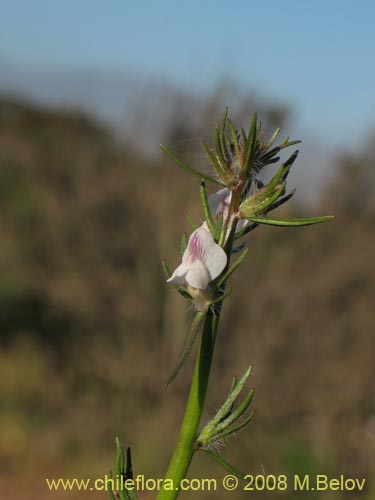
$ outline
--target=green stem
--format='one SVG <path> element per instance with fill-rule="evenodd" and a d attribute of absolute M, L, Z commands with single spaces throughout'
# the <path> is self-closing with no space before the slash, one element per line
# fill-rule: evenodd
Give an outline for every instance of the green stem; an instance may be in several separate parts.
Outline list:
<path fill-rule="evenodd" d="M 194 443 L 197 435 L 205 400 L 212 361 L 220 312 L 213 313 L 211 309 L 207 312 L 203 329 L 200 350 L 196 362 L 192 381 L 188 400 L 176 447 L 172 457 L 164 479 L 164 483 L 168 489 L 168 484 L 172 479 L 174 487 L 171 492 L 166 489 L 162 489 L 157 496 L 157 500 L 175 500 L 180 492 L 177 488 L 185 477 L 189 467 L 195 450 Z"/>
<path fill-rule="evenodd" d="M 210 307 L 207 312 L 204 323 L 200 347 L 196 362 L 188 399 L 183 420 L 174 452 L 171 459 L 164 479 L 163 486 L 158 495 L 156 500 L 175 500 L 180 492 L 179 488 L 181 481 L 185 478 L 194 454 L 196 450 L 194 445 L 197 437 L 200 422 L 204 406 L 216 339 L 217 330 L 221 312 L 222 303 L 217 306 L 215 311 Z M 228 257 L 227 268 L 229 267 L 232 250 L 235 234 L 237 219 L 233 218 L 225 248 Z M 229 213 L 237 213 L 240 199 L 239 193 L 233 192 L 232 195 Z M 222 240 L 226 232 L 229 218 L 223 223 L 222 234 Z M 172 480 L 173 489 L 168 489 L 170 484 Z"/>

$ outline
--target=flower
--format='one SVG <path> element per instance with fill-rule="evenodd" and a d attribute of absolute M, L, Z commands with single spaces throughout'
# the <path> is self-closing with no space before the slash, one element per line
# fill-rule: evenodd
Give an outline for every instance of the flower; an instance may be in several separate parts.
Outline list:
<path fill-rule="evenodd" d="M 216 221 L 222 214 L 224 221 L 228 216 L 229 209 L 230 205 L 232 192 L 228 188 L 224 188 L 209 196 L 208 201 L 209 208 L 212 215 Z"/>
<path fill-rule="evenodd" d="M 211 234 L 205 227 L 201 226 L 192 233 L 190 237 L 185 251 L 182 258 L 182 262 L 176 269 L 167 281 L 176 285 L 187 285 L 190 287 L 201 290 L 206 290 L 209 283 L 221 274 L 227 263 L 227 257 L 225 252 L 214 240 Z"/>
<path fill-rule="evenodd" d="M 228 218 L 231 199 L 232 194 L 231 190 L 227 188 L 223 188 L 208 197 L 208 205 L 211 213 L 215 221 L 222 215 L 224 220 Z M 247 219 L 240 219 L 237 224 L 236 231 L 240 231 L 248 223 Z"/>

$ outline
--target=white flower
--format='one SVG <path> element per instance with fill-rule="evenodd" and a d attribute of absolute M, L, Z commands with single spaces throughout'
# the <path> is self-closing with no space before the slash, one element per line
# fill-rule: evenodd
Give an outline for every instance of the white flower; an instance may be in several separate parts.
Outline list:
<path fill-rule="evenodd" d="M 222 215 L 225 221 L 228 217 L 229 211 L 232 193 L 228 188 L 223 188 L 208 197 L 208 203 L 211 214 L 215 221 Z M 247 219 L 240 219 L 237 224 L 236 231 L 240 231 L 247 223 Z"/>
<path fill-rule="evenodd" d="M 228 216 L 231 199 L 231 192 L 228 188 L 224 188 L 209 196 L 208 201 L 209 208 L 212 215 L 215 220 L 223 214 L 224 221 Z"/>
<path fill-rule="evenodd" d="M 205 227 L 201 226 L 192 233 L 190 237 L 185 251 L 182 258 L 182 262 L 167 281 L 177 285 L 187 285 L 196 289 L 205 290 L 210 282 L 220 275 L 227 263 L 227 257 L 225 252 L 214 240 L 211 234 Z"/>

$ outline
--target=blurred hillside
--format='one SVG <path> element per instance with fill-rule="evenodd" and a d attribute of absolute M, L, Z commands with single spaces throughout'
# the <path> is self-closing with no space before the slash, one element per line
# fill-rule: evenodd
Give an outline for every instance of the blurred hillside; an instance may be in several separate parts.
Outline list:
<path fill-rule="evenodd" d="M 159 261 L 165 257 L 172 267 L 179 261 L 179 237 L 188 227 L 183 215 L 188 211 L 197 221 L 201 217 L 197 200 L 198 183 L 158 154 L 143 156 L 131 140 L 119 144 L 105 128 L 77 112 L 38 109 L 19 101 L 0 99 L 0 488 L 9 499 L 86 498 L 82 493 L 48 493 L 44 477 L 101 477 L 114 463 L 113 439 L 117 435 L 133 447 L 135 472 L 162 478 L 181 418 L 192 365 L 188 363 L 173 385 L 166 391 L 164 385 L 181 347 L 189 314 L 186 303 L 165 284 Z M 313 214 L 336 213 L 336 221 L 320 226 L 296 229 L 260 228 L 249 235 L 250 252 L 243 272 L 235 276 L 236 289 L 225 305 L 208 400 L 210 415 L 221 402 L 235 372 L 239 375 L 253 362 L 256 419 L 221 451 L 225 457 L 248 473 L 320 473 L 367 478 L 366 500 L 375 493 L 374 462 L 374 333 L 373 291 L 374 205 L 372 140 L 360 151 L 341 153 Z M 164 132 L 166 144 L 176 147 L 182 158 L 203 164 L 196 147 L 201 136 L 207 136 L 223 110 L 218 99 L 211 100 L 196 122 L 193 113 L 174 114 Z M 222 471 L 198 455 L 191 476 L 222 477 Z M 286 119 L 285 110 L 261 110 L 270 129 Z M 308 208 L 291 204 L 283 210 L 290 215 L 309 215 Z M 315 495 L 309 497 L 330 499 L 329 494 Z M 241 113 L 251 112 L 251 101 Z M 337 492 L 334 499 L 350 497 Z"/>

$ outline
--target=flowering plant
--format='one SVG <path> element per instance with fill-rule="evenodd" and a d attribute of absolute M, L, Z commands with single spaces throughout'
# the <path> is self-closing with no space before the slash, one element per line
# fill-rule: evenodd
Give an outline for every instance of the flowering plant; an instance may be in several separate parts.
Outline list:
<path fill-rule="evenodd" d="M 238 400 L 251 374 L 251 366 L 239 380 L 234 379 L 226 400 L 208 423 L 200 429 L 200 423 L 205 400 L 222 305 L 230 293 L 226 288 L 227 281 L 242 263 L 248 252 L 244 243 L 238 245 L 238 241 L 262 224 L 289 227 L 304 226 L 332 220 L 332 216 L 296 219 L 285 219 L 270 217 L 269 213 L 289 200 L 295 192 L 286 192 L 287 177 L 298 154 L 297 150 L 281 165 L 268 183 L 264 184 L 257 175 L 267 166 L 279 162 L 279 151 L 301 142 L 285 139 L 275 146 L 280 129 L 276 130 L 269 140 L 265 142 L 265 133 L 254 114 L 248 132 L 241 126 L 236 129 L 225 110 L 221 123 L 216 125 L 214 136 L 214 147 L 202 146 L 213 168 L 213 175 L 198 171 L 177 158 L 173 152 L 165 146 L 160 147 L 175 163 L 200 180 L 200 198 L 204 220 L 199 227 L 192 222 L 193 231 L 189 238 L 183 234 L 181 245 L 181 262 L 172 273 L 164 261 L 163 266 L 168 282 L 173 285 L 180 294 L 194 305 L 195 314 L 175 368 L 167 381 L 167 385 L 173 381 L 188 356 L 199 333 L 202 334 L 184 417 L 181 426 L 177 444 L 169 465 L 158 500 L 173 500 L 178 496 L 180 483 L 185 477 L 194 454 L 198 451 L 206 452 L 221 465 L 237 476 L 242 477 L 241 473 L 228 464 L 214 449 L 224 438 L 248 424 L 254 414 L 249 409 L 253 395 L 252 390 L 246 392 L 239 404 Z M 116 474 L 127 478 L 131 477 L 132 470 L 130 453 L 128 449 L 126 463 L 123 449 L 117 439 Z M 137 498 L 133 490 L 110 492 L 112 500 L 117 496 L 121 500 L 133 500 Z M 206 188 L 207 181 L 220 189 L 208 196 Z M 232 255 L 240 252 L 239 257 L 231 264 Z"/>

